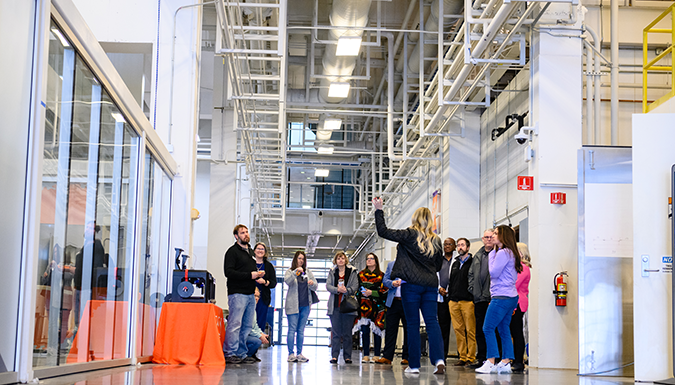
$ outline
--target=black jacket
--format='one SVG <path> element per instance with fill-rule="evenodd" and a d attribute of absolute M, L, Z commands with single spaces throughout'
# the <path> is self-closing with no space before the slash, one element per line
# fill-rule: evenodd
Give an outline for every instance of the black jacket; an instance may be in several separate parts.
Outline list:
<path fill-rule="evenodd" d="M 227 279 L 227 283 L 228 295 L 233 294 L 245 294 L 247 295 L 254 294 L 256 285 L 254 280 L 252 279 L 251 272 L 257 271 L 257 268 L 252 249 L 248 245 L 248 250 L 244 250 L 236 243 L 228 249 L 225 255 L 224 262 L 224 272 Z"/>
<path fill-rule="evenodd" d="M 382 209 L 375 212 L 376 227 L 379 236 L 390 241 L 398 242 L 396 260 L 391 275 L 391 279 L 400 278 L 408 283 L 424 286 L 434 287 L 438 287 L 438 278 L 436 273 L 441 269 L 443 258 L 443 248 L 439 237 L 435 237 L 434 244 L 434 251 L 430 254 L 423 254 L 419 248 L 417 242 L 417 231 L 409 228 L 400 230 L 388 229 L 385 224 L 384 215 Z"/>
<path fill-rule="evenodd" d="M 276 275 L 275 268 L 270 262 L 265 259 L 264 264 L 265 274 L 263 278 L 269 282 L 268 286 L 261 285 L 259 289 L 260 289 L 261 296 L 260 300 L 269 307 L 271 300 L 271 289 L 277 285 L 277 280 Z"/>
<path fill-rule="evenodd" d="M 450 301 L 473 301 L 473 296 L 469 290 L 468 280 L 468 276 L 473 260 L 472 256 L 470 254 L 460 269 L 460 262 L 459 256 L 452 265 L 450 274 L 448 296 Z"/>

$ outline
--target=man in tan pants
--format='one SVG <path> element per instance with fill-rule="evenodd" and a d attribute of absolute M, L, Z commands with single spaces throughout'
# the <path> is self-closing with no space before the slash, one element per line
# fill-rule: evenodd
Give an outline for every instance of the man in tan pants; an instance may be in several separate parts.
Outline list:
<path fill-rule="evenodd" d="M 464 237 L 457 240 L 457 248 L 458 256 L 452 266 L 449 281 L 449 308 L 453 327 L 455 331 L 460 359 L 454 366 L 463 366 L 472 364 L 475 359 L 476 352 L 475 323 L 473 296 L 468 289 L 468 274 L 473 260 L 472 256 L 468 252 L 470 245 L 470 241 Z"/>

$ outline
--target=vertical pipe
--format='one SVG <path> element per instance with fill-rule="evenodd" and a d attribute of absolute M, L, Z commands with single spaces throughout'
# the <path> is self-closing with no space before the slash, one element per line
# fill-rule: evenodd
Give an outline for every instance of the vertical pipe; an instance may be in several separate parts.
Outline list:
<path fill-rule="evenodd" d="M 619 7 L 618 0 L 611 0 L 611 63 L 611 134 L 611 144 L 614 146 L 618 144 L 618 81 L 619 59 L 619 46 L 618 37 Z"/>
<path fill-rule="evenodd" d="M 591 74 L 591 67 L 593 63 L 593 57 L 594 53 L 590 47 L 586 45 L 585 49 L 586 53 L 586 140 L 588 145 L 594 145 L 594 138 L 593 136 L 594 132 L 592 124 L 592 97 L 593 77 Z"/>
<path fill-rule="evenodd" d="M 647 70 L 645 67 L 648 62 L 648 51 L 647 38 L 648 34 L 647 31 L 643 31 L 643 67 L 642 75 L 643 85 L 643 96 L 642 107 L 643 113 L 648 113 L 647 104 Z M 675 24 L 675 17 L 673 21 Z M 675 286 L 675 281 L 673 281 L 673 282 Z M 675 307 L 673 311 L 675 312 Z"/>

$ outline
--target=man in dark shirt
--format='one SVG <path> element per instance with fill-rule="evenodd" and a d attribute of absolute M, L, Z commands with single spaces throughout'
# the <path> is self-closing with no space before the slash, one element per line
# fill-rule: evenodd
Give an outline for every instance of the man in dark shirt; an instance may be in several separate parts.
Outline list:
<path fill-rule="evenodd" d="M 450 270 L 454 252 L 456 248 L 456 241 L 452 238 L 446 238 L 443 245 L 444 249 L 444 258 L 441 269 L 438 273 L 439 279 L 438 317 L 439 323 L 444 344 L 444 354 L 447 358 L 449 347 L 449 342 L 451 319 L 449 308 L 449 299 L 447 291 L 449 282 Z"/>
<path fill-rule="evenodd" d="M 472 364 L 475 359 L 476 352 L 475 323 L 473 296 L 469 290 L 468 281 L 468 276 L 472 263 L 472 257 L 469 252 L 470 242 L 467 238 L 458 238 L 457 245 L 458 256 L 452 265 L 448 291 L 450 312 L 458 346 L 460 360 L 454 365 L 461 366 Z"/>
<path fill-rule="evenodd" d="M 252 327 L 255 309 L 255 280 L 264 276 L 264 271 L 258 271 L 252 250 L 249 245 L 250 239 L 248 229 L 245 225 L 239 224 L 234 228 L 233 233 L 236 243 L 227 250 L 224 260 L 224 270 L 227 280 L 229 315 L 226 330 L 226 338 L 223 348 L 227 363 L 250 363 L 257 362 L 252 358 L 247 356 L 248 351 L 246 342 Z"/>

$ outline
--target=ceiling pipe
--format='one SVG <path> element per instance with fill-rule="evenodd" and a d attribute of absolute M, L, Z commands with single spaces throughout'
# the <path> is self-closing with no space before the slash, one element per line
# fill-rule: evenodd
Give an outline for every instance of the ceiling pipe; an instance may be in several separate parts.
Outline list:
<path fill-rule="evenodd" d="M 409 73 L 417 74 L 424 70 L 420 68 L 421 59 L 420 54 L 424 57 L 429 57 L 434 56 L 437 52 L 438 48 L 437 44 L 424 44 L 421 50 L 419 40 L 408 57 L 407 68 Z M 439 29 L 439 0 L 435 0 L 431 5 L 431 11 L 424 25 L 423 33 L 438 33 Z M 456 14 L 460 13 L 464 5 L 464 0 L 444 0 L 443 7 L 445 14 Z M 395 105 L 398 111 L 402 108 L 399 107 L 403 101 L 404 86 L 400 86 L 395 98 Z M 396 64 L 396 69 L 397 73 L 402 73 L 404 64 L 403 55 Z"/>
<path fill-rule="evenodd" d="M 611 145 L 615 146 L 618 145 L 618 104 L 619 100 L 618 96 L 619 78 L 618 80 L 619 70 L 619 43 L 618 39 L 619 17 L 619 4 L 618 0 L 611 0 L 611 10 L 610 15 L 611 19 L 610 23 L 611 27 L 610 35 L 611 43 L 611 103 Z"/>
<path fill-rule="evenodd" d="M 590 53 L 594 56 L 593 64 L 594 68 L 593 69 L 594 74 L 593 78 L 594 104 L 592 109 L 594 112 L 593 137 L 593 141 L 588 144 L 597 144 L 600 142 L 601 120 L 600 108 L 601 108 L 600 82 L 601 58 L 595 53 Z M 596 52 L 601 52 L 601 42 L 594 30 L 585 25 L 584 26 L 585 31 L 589 33 L 593 41 Z M 586 71 L 591 71 L 588 67 Z M 586 115 L 589 115 L 588 110 Z M 588 127 L 590 131 L 590 124 Z"/>

